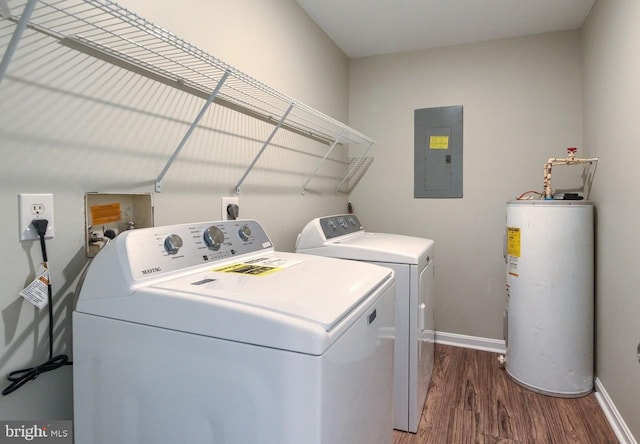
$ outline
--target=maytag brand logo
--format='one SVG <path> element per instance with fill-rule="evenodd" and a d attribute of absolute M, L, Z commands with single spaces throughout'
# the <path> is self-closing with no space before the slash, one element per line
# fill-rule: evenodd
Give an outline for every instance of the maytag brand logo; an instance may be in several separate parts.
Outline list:
<path fill-rule="evenodd" d="M 9 443 L 34 442 L 41 443 L 72 443 L 73 439 L 72 430 L 72 421 L 51 421 L 39 424 L 31 421 L 1 421 L 0 444 Z"/>
<path fill-rule="evenodd" d="M 152 267 L 154 268 L 144 269 L 142 270 L 142 274 L 146 275 L 155 273 L 161 271 L 161 267 Z"/>

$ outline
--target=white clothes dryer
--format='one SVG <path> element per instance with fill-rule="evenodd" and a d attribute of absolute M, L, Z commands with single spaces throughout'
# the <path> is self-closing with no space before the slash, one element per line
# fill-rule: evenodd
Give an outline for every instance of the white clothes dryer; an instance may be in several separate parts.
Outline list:
<path fill-rule="evenodd" d="M 298 235 L 295 252 L 361 261 L 389 267 L 395 271 L 396 285 L 395 349 L 394 366 L 394 429 L 416 433 L 424 405 L 433 369 L 434 351 L 434 277 L 435 257 L 433 240 L 394 234 L 366 232 L 357 217 L 353 213 L 317 218 L 309 222 Z"/>
<path fill-rule="evenodd" d="M 395 284 L 392 270 L 368 264 L 276 251 L 259 222 L 235 220 L 149 228 L 122 232 L 93 259 L 83 283 L 73 319 L 75 443 L 133 443 L 321 444 L 392 443 L 393 328 Z"/>

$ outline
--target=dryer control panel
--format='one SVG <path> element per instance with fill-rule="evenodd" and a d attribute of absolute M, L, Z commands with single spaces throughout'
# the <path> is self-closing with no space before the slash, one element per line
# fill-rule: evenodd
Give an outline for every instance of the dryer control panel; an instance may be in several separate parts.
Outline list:
<path fill-rule="evenodd" d="M 210 263 L 265 250 L 273 250 L 273 245 L 261 225 L 255 220 L 234 220 L 230 221 L 207 222 L 156 227 L 127 231 L 116 237 L 109 246 L 109 249 L 125 250 L 118 253 L 121 258 L 127 258 L 132 279 L 140 279 L 175 271 L 206 263 Z"/>
<path fill-rule="evenodd" d="M 320 218 L 319 223 L 324 235 L 327 240 L 336 237 L 364 230 L 357 217 L 352 214 L 345 214 L 341 215 L 337 215 Z"/>

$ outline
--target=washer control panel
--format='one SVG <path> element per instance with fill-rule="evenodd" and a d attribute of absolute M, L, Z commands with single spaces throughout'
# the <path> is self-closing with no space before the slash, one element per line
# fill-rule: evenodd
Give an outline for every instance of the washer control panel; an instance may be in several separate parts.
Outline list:
<path fill-rule="evenodd" d="M 255 220 L 234 220 L 230 221 L 207 222 L 147 228 L 127 231 L 116 237 L 109 245 L 109 249 L 126 249 L 120 257 L 128 258 L 128 263 L 133 279 L 139 279 L 155 276 L 206 263 L 210 263 L 265 250 L 273 250 L 273 245 L 261 225 Z"/>
<path fill-rule="evenodd" d="M 340 236 L 353 233 L 364 230 L 357 217 L 352 214 L 345 214 L 341 215 L 337 215 L 324 217 L 319 219 L 319 223 L 324 235 L 327 240 Z"/>

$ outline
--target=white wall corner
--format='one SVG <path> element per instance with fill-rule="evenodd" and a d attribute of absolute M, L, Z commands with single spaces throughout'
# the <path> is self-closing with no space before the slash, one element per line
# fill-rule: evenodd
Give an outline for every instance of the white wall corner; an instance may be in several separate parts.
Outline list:
<path fill-rule="evenodd" d="M 470 336 L 452 333 L 435 331 L 435 343 L 440 344 L 468 348 L 502 354 L 506 353 L 506 348 L 504 340 Z"/>
<path fill-rule="evenodd" d="M 595 396 L 617 438 L 621 444 L 638 444 L 637 440 L 636 440 L 617 409 L 601 381 L 596 376 L 595 381 L 595 387 L 596 391 Z"/>

